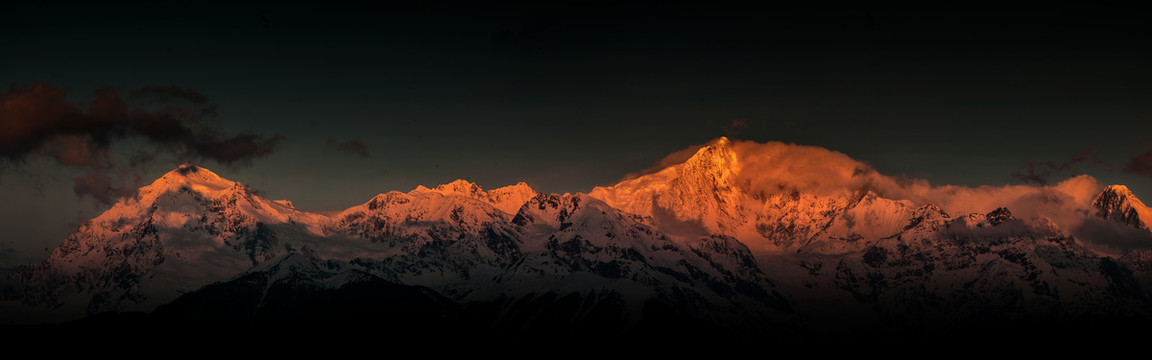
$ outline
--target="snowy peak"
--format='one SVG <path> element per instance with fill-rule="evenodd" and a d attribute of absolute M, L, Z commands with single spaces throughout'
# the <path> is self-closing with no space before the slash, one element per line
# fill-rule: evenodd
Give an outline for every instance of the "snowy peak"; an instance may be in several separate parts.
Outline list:
<path fill-rule="evenodd" d="M 935 204 L 927 204 L 913 211 L 909 224 L 905 226 L 905 230 L 910 230 L 919 228 L 925 231 L 934 231 L 943 227 L 951 220 L 950 216 Z"/>
<path fill-rule="evenodd" d="M 613 186 L 607 187 L 596 187 L 589 195 L 602 199 L 615 206 L 614 201 L 609 201 L 603 197 L 615 197 L 616 193 L 645 193 L 658 192 L 670 189 L 682 192 L 704 191 L 729 187 L 732 175 L 739 169 L 739 161 L 730 141 L 725 136 L 710 142 L 696 151 L 692 156 L 682 163 L 670 166 L 654 173 L 623 181 Z"/>
<path fill-rule="evenodd" d="M 725 184 L 734 173 L 738 171 L 739 167 L 739 162 L 736 154 L 732 147 L 732 142 L 725 137 L 721 137 L 710 142 L 705 146 L 700 149 L 682 165 L 681 172 L 682 175 L 691 175 L 707 177 L 719 184 Z"/>
<path fill-rule="evenodd" d="M 1110 185 L 1105 188 L 1096 198 L 1093 202 L 1096 216 L 1100 218 L 1113 221 L 1141 229 L 1149 229 L 1149 225 L 1152 224 L 1152 211 L 1124 185 Z"/>
<path fill-rule="evenodd" d="M 186 163 L 163 175 L 151 184 L 144 187 L 139 190 L 141 201 L 147 202 L 164 193 L 178 191 L 185 189 L 194 191 L 209 197 L 216 197 L 231 189 L 242 187 L 239 183 L 225 179 L 207 169 Z"/>
<path fill-rule="evenodd" d="M 205 189 L 210 190 L 223 190 L 234 186 L 238 183 L 223 178 L 209 170 L 192 164 L 186 163 L 167 173 L 155 181 L 149 186 L 155 186 L 162 185 L 168 188 L 183 186 L 190 186 L 197 190 Z"/>
<path fill-rule="evenodd" d="M 993 226 L 1001 224 L 1014 219 L 1010 211 L 1005 207 L 1000 207 L 990 212 L 985 215 L 987 221 Z"/>
<path fill-rule="evenodd" d="M 637 221 L 634 215 L 621 215 L 619 211 L 600 200 L 582 193 L 572 194 L 539 194 L 531 199 L 521 208 L 513 222 L 517 225 L 523 226 L 532 223 L 549 226 L 564 231 L 569 230 L 574 225 L 601 225 L 608 226 L 606 219 L 610 217 L 628 218 L 629 223 Z"/>
<path fill-rule="evenodd" d="M 141 217 L 158 209 L 190 213 L 195 213 L 203 210 L 200 203 L 229 199 L 254 198 L 249 189 L 240 183 L 223 178 L 209 170 L 192 164 L 183 164 L 158 178 L 150 184 L 139 189 L 135 196 L 123 198 L 92 221 L 99 222 L 121 222 L 125 219 Z M 281 204 L 275 205 L 279 207 L 289 208 Z"/>
<path fill-rule="evenodd" d="M 1123 197 L 1134 198 L 1135 196 L 1127 186 L 1119 184 L 1107 185 L 1100 195 L 1102 196 L 1107 194 L 1118 195 Z"/>
<path fill-rule="evenodd" d="M 995 227 L 999 227 L 1004 224 L 1010 224 L 1001 227 L 1005 229 L 1014 229 L 1022 225 L 1022 222 L 1017 221 L 1008 208 L 1004 207 L 1000 207 L 992 211 L 984 214 L 978 213 L 970 213 L 953 219 L 949 222 L 954 229 L 989 229 Z"/>
<path fill-rule="evenodd" d="M 436 187 L 434 190 L 446 194 L 457 194 L 470 197 L 474 197 L 484 193 L 480 186 L 472 182 L 460 179 L 454 181 L 447 184 L 443 184 Z"/>
<path fill-rule="evenodd" d="M 524 182 L 520 182 L 516 184 L 487 191 L 487 198 L 488 202 L 505 212 L 513 214 L 517 212 L 520 207 L 530 199 L 536 196 L 536 191 Z"/>
<path fill-rule="evenodd" d="M 510 215 L 483 201 L 468 197 L 456 195 L 446 195 L 434 190 L 418 190 L 407 193 L 394 191 L 376 196 L 368 202 L 345 210 L 333 218 L 334 224 L 332 230 L 338 233 L 343 233 L 370 240 L 375 243 L 380 242 L 394 244 L 412 243 L 422 241 L 473 238 L 480 236 L 493 226 L 497 227 L 511 219 Z"/>
<path fill-rule="evenodd" d="M 462 179 L 458 179 L 447 184 L 440 185 L 432 189 L 423 186 L 419 186 L 408 194 L 426 193 L 430 192 L 437 193 L 447 196 L 461 196 L 482 201 L 492 205 L 504 212 L 510 214 L 515 214 L 523 204 L 537 194 L 530 186 L 523 182 L 489 191 L 485 191 L 477 184 Z"/>
<path fill-rule="evenodd" d="M 735 175 L 739 170 L 740 162 L 730 140 L 721 137 L 698 149 L 692 156 L 682 163 L 670 166 L 654 173 L 623 181 L 613 186 L 595 188 L 589 195 L 602 201 L 614 208 L 637 215 L 652 217 L 657 225 L 665 227 L 682 227 L 686 224 L 700 224 L 687 227 L 696 228 L 702 227 L 709 233 L 737 233 L 741 225 L 731 220 L 743 217 L 745 194 L 734 185 Z"/>
<path fill-rule="evenodd" d="M 122 209 L 141 209 L 150 207 L 159 211 L 157 214 L 167 216 L 161 223 L 181 223 L 190 216 L 202 215 L 206 212 L 222 211 L 230 217 L 246 217 L 253 221 L 271 223 L 297 222 L 317 230 L 323 221 L 323 216 L 296 210 L 290 201 L 284 200 L 273 201 L 259 196 L 250 188 L 240 183 L 223 178 L 209 170 L 192 164 L 183 164 L 159 178 L 151 184 L 140 189 L 138 198 L 116 205 Z M 184 219 L 179 221 L 172 215 Z"/>

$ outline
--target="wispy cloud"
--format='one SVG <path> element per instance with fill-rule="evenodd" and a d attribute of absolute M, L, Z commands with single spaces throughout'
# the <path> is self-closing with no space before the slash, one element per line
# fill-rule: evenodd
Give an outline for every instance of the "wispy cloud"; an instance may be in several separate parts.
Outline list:
<path fill-rule="evenodd" d="M 354 139 L 346 141 L 340 142 L 328 137 L 325 147 L 326 149 L 330 148 L 365 158 L 370 157 L 370 154 L 367 145 L 362 141 L 358 139 Z"/>
<path fill-rule="evenodd" d="M 1128 173 L 1152 177 L 1152 147 L 1150 147 L 1141 153 L 1134 155 L 1124 166 L 1123 170 Z"/>
<path fill-rule="evenodd" d="M 1099 157 L 1093 152 L 1086 152 L 1064 162 L 1042 165 L 1043 169 L 1053 169 L 1049 174 L 1039 174 L 1044 182 L 1019 185 L 973 187 L 949 185 L 933 185 L 928 180 L 881 174 L 865 163 L 829 149 L 776 142 L 764 143 L 737 141 L 733 148 L 741 162 L 734 182 L 747 193 L 760 195 L 795 191 L 808 194 L 844 194 L 862 190 L 871 190 L 888 199 L 909 201 L 917 205 L 934 204 L 953 216 L 975 213 L 986 213 L 1001 207 L 1008 207 L 1015 217 L 1035 226 L 1043 226 L 1048 222 L 1054 223 L 1068 235 L 1078 231 L 1077 236 L 1094 236 L 1086 240 L 1107 243 L 1116 242 L 1118 247 L 1130 248 L 1131 238 L 1113 239 L 1107 237 L 1128 232 L 1102 232 L 1098 226 L 1085 229 L 1085 221 L 1091 218 L 1091 203 L 1104 187 L 1092 176 L 1080 175 L 1048 183 L 1052 176 L 1077 164 L 1096 162 Z"/>
<path fill-rule="evenodd" d="M 1089 149 L 1074 155 L 1070 158 L 1061 162 L 1046 161 L 1042 162 L 1037 162 L 1033 160 L 1029 160 L 1022 166 L 1011 174 L 1013 178 L 1017 179 L 1028 184 L 1045 185 L 1051 183 L 1054 177 L 1058 176 L 1079 175 L 1075 172 L 1081 171 L 1083 166 L 1087 165 L 1093 167 L 1111 169 L 1110 164 L 1094 149 Z"/>
<path fill-rule="evenodd" d="M 730 138 L 737 138 L 739 134 L 748 128 L 748 121 L 745 119 L 734 119 L 727 123 L 723 128 L 725 135 Z"/>

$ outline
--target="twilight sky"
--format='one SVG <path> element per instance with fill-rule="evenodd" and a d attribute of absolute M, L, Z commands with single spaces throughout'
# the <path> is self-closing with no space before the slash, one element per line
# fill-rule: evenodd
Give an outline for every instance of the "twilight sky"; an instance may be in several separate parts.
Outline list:
<path fill-rule="evenodd" d="M 0 267 L 42 259 L 75 225 L 107 208 L 118 192 L 147 183 L 189 160 L 305 209 L 332 210 L 362 203 L 378 193 L 469 179 L 489 189 L 523 181 L 544 192 L 584 192 L 648 167 L 666 155 L 722 135 L 753 141 L 781 141 L 827 147 L 873 165 L 880 172 L 929 179 L 933 184 L 996 185 L 1059 180 L 1085 172 L 1107 183 L 1124 183 L 1145 200 L 1152 197 L 1152 28 L 1142 12 L 1118 8 L 963 9 L 832 7 L 729 8 L 696 6 L 575 4 L 540 7 L 412 2 L 386 8 L 219 5 L 73 6 L 5 7 L 0 15 L 0 123 Z M 72 109 L 57 117 L 19 110 L 27 102 Z M 123 104 L 129 117 L 88 104 Z M 143 125 L 155 120 L 171 125 L 162 129 Z M 174 114 L 165 106 L 194 111 Z"/>

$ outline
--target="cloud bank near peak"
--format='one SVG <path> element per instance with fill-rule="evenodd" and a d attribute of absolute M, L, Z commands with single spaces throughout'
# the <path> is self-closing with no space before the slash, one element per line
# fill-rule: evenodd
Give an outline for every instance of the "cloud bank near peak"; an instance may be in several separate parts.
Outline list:
<path fill-rule="evenodd" d="M 756 198 L 763 198 L 767 195 L 796 192 L 817 195 L 850 194 L 861 190 L 874 192 L 888 199 L 909 201 L 918 206 L 934 204 L 953 217 L 974 213 L 984 214 L 1001 207 L 1007 207 L 1015 217 L 1035 227 L 1057 225 L 1066 235 L 1089 236 L 1093 242 L 1116 242 L 1124 248 L 1131 248 L 1135 242 L 1128 239 L 1096 239 L 1095 234 L 1105 234 L 1095 222 L 1092 231 L 1084 231 L 1086 222 L 1093 218 L 1092 202 L 1105 186 L 1091 175 L 1078 175 L 1057 182 L 1014 185 L 989 185 L 981 186 L 935 185 L 924 179 L 882 174 L 868 164 L 836 151 L 820 147 L 777 142 L 760 143 L 749 141 L 736 141 L 731 146 L 740 162 L 734 175 L 735 185 Z M 694 146 L 668 156 L 654 170 L 674 161 L 686 159 L 685 153 L 694 153 L 701 146 Z M 1127 233 L 1114 231 L 1107 234 Z"/>
<path fill-rule="evenodd" d="M 250 132 L 230 133 L 200 121 L 216 114 L 216 107 L 202 94 L 194 90 L 172 86 L 145 87 L 126 91 L 113 87 L 95 89 L 86 103 L 69 99 L 71 89 L 47 83 L 38 83 L 31 86 L 0 92 L 0 161 L 17 165 L 34 158 L 47 158 L 62 166 L 85 170 L 85 174 L 73 179 L 77 196 L 90 196 L 103 204 L 113 202 L 119 197 L 132 193 L 139 185 L 139 174 L 134 172 L 133 166 L 151 159 L 158 154 L 171 155 L 181 162 L 197 162 L 212 161 L 225 165 L 239 166 L 275 152 L 282 140 L 280 134 L 267 135 Z M 120 143 L 143 144 L 146 148 L 136 147 L 130 156 L 112 153 L 113 146 Z"/>

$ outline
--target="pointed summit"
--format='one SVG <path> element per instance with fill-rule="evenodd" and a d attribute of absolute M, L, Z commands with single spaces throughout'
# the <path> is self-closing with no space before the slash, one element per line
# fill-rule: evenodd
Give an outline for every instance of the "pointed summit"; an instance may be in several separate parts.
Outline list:
<path fill-rule="evenodd" d="M 732 143 L 731 140 L 724 136 L 722 136 L 715 139 L 714 139 L 707 144 L 710 146 L 731 146 Z"/>
<path fill-rule="evenodd" d="M 735 185 L 735 174 L 739 171 L 740 162 L 730 140 L 725 137 L 719 137 L 696 150 L 694 154 L 682 163 L 669 166 L 653 173 L 622 181 L 612 186 L 595 188 L 588 194 L 607 203 L 612 207 L 643 216 L 651 216 L 656 223 L 672 226 L 699 229 L 712 233 L 732 232 L 745 224 L 729 220 L 740 217 L 743 194 Z"/>
<path fill-rule="evenodd" d="M 511 214 L 517 213 L 521 207 L 538 194 L 535 190 L 524 182 L 519 182 L 515 184 L 487 191 L 487 197 L 489 202 L 501 210 Z"/>
<path fill-rule="evenodd" d="M 1124 185 L 1110 185 L 1105 188 L 1096 198 L 1093 202 L 1093 207 L 1096 211 L 1096 216 L 1100 218 L 1110 220 L 1141 229 L 1149 229 L 1149 225 L 1152 224 L 1152 211 Z"/>
<path fill-rule="evenodd" d="M 483 189 L 475 183 L 462 179 L 458 179 L 450 183 L 437 186 L 436 190 L 445 193 L 455 193 L 467 196 L 475 194 L 483 193 Z"/>
<path fill-rule="evenodd" d="M 479 185 L 466 180 L 458 179 L 452 182 L 440 185 L 432 189 L 420 185 L 408 194 L 433 193 L 438 193 L 445 196 L 461 196 L 478 200 L 488 203 L 506 213 L 515 214 L 523 204 L 536 195 L 535 191 L 524 182 L 491 190 L 485 192 Z"/>
<path fill-rule="evenodd" d="M 691 157 L 684 164 L 690 167 L 698 167 L 703 169 L 725 173 L 729 173 L 734 172 L 739 163 L 735 152 L 732 147 L 732 143 L 727 137 L 720 137 L 711 141 L 701 148 Z"/>
<path fill-rule="evenodd" d="M 1135 198 L 1135 196 L 1127 186 L 1118 184 L 1108 186 L 1098 195 L 1097 201 L 1100 201 L 1102 197 L 1106 200 L 1110 198 L 1120 199 L 1124 199 Z"/>
<path fill-rule="evenodd" d="M 913 211 L 912 216 L 908 223 L 904 228 L 905 231 L 919 228 L 928 231 L 934 231 L 943 227 L 952 219 L 944 210 L 940 209 L 937 205 L 929 203 Z"/>
<path fill-rule="evenodd" d="M 166 213 L 192 214 L 207 211 L 236 211 L 229 216 L 242 216 L 250 220 L 272 223 L 286 222 L 290 218 L 294 221 L 318 229 L 320 215 L 300 213 L 289 200 L 270 200 L 258 195 L 255 191 L 239 182 L 228 180 L 207 169 L 187 162 L 168 172 L 148 185 L 140 188 L 135 196 L 123 199 L 94 220 L 117 222 L 119 218 Z M 175 225 L 177 217 L 170 217 L 157 223 L 167 224 L 170 219 Z"/>
<path fill-rule="evenodd" d="M 453 181 L 445 184 L 438 185 L 434 188 L 429 188 L 422 185 L 419 185 L 411 191 L 416 193 L 423 192 L 433 192 L 440 193 L 444 195 L 460 195 L 468 197 L 474 197 L 478 194 L 483 194 L 484 192 L 480 186 L 472 182 L 461 179 L 457 179 Z"/>
<path fill-rule="evenodd" d="M 990 212 L 985 215 L 987 221 L 993 226 L 995 226 L 1014 219 L 1013 215 L 1011 213 L 1008 208 L 1004 207 L 1000 207 Z"/>

